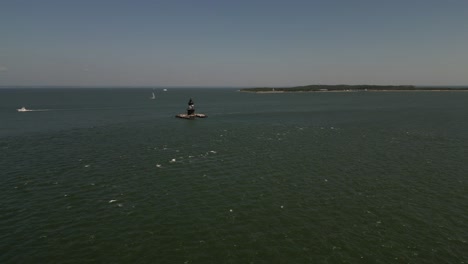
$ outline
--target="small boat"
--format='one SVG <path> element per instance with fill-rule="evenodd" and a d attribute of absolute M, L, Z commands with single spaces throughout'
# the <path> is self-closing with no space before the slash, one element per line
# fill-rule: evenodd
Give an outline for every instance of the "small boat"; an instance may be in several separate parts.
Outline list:
<path fill-rule="evenodd" d="M 19 112 L 27 112 L 32 110 L 26 109 L 23 105 L 23 107 L 16 110 Z"/>
<path fill-rule="evenodd" d="M 155 98 L 155 94 L 156 93 L 152 92 L 152 97 L 149 98 L 154 100 L 156 97 Z"/>
<path fill-rule="evenodd" d="M 164 92 L 168 91 L 166 90 L 168 89 L 163 89 Z"/>

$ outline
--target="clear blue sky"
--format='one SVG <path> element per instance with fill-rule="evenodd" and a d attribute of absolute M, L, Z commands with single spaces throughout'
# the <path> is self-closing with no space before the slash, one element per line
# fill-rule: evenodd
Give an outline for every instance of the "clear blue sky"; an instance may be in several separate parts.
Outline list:
<path fill-rule="evenodd" d="M 131 86 L 289 86 L 313 84 L 402 84 L 425 85 L 468 85 L 468 0 L 303 0 L 238 0 L 234 1 L 212 0 L 91 0 L 2 0 L 0 4 L 0 85 L 62 85 L 97 86 L 108 85 Z"/>

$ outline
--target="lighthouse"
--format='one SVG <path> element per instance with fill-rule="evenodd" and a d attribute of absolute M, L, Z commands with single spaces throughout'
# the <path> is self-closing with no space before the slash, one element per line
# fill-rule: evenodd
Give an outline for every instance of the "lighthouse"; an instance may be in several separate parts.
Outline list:
<path fill-rule="evenodd" d="M 177 118 L 187 119 L 191 119 L 192 120 L 196 118 L 204 118 L 208 117 L 204 114 L 198 113 L 196 115 L 195 111 L 195 107 L 192 98 L 189 99 L 186 115 L 185 113 L 176 115 Z"/>
<path fill-rule="evenodd" d="M 195 110 L 194 103 L 191 97 L 188 103 L 187 114 L 189 116 L 190 116 L 195 114 Z"/>

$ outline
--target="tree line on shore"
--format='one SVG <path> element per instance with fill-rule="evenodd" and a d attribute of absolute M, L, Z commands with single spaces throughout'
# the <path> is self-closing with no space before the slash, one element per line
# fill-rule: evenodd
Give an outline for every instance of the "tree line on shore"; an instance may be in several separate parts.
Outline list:
<path fill-rule="evenodd" d="M 241 91 L 258 92 L 268 92 L 275 91 L 279 92 L 284 91 L 284 92 L 315 91 L 363 91 L 394 90 L 408 91 L 415 90 L 413 91 L 422 90 L 468 90 L 468 89 L 464 88 L 454 88 L 432 87 L 418 87 L 411 85 L 343 85 L 311 85 L 291 87 L 274 88 L 270 87 L 265 87 L 247 88 L 241 89 Z"/>

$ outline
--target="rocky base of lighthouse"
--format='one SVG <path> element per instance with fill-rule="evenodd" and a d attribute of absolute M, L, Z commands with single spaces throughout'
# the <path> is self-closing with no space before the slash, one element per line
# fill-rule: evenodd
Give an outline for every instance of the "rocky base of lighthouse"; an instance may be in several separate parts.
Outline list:
<path fill-rule="evenodd" d="M 190 114 L 192 115 L 184 114 L 179 114 L 175 116 L 176 118 L 189 119 L 201 118 L 205 118 L 208 117 L 204 114 Z"/>

